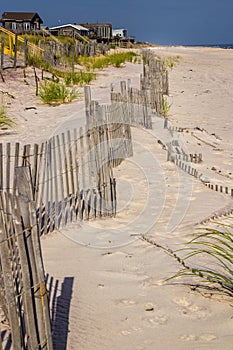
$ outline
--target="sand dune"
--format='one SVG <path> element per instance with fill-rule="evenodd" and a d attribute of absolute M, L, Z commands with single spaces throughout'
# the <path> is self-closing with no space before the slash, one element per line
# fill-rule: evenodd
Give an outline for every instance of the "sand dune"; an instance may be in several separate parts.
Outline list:
<path fill-rule="evenodd" d="M 59 232 L 52 233 L 42 238 L 43 255 L 51 293 L 51 308 L 55 349 L 94 350 L 102 349 L 145 350 L 159 349 L 192 350 L 232 350 L 232 308 L 228 299 L 220 294 L 211 294 L 202 290 L 198 291 L 176 281 L 165 283 L 165 279 L 179 270 L 179 263 L 161 249 L 142 240 L 138 235 L 143 234 L 158 245 L 174 249 L 180 248 L 201 221 L 216 211 L 232 206 L 232 197 L 208 189 L 202 182 L 177 169 L 174 164 L 166 161 L 166 152 L 158 141 L 160 135 L 156 129 L 151 132 L 134 128 L 132 132 L 134 143 L 134 156 L 121 164 L 115 171 L 118 187 L 118 211 L 115 218 L 71 224 Z M 169 103 L 172 103 L 169 118 L 174 125 L 184 129 L 181 136 L 190 153 L 203 153 L 203 162 L 196 165 L 197 169 L 217 183 L 233 187 L 233 176 L 232 159 L 233 155 L 232 128 L 233 99 L 232 50 L 193 48 L 162 47 L 153 49 L 159 56 L 180 56 L 179 64 L 169 73 L 170 90 Z M 83 99 L 66 106 L 48 107 L 41 105 L 36 97 L 23 98 L 20 90 L 11 90 L 22 102 L 16 107 L 11 100 L 8 110 L 19 124 L 17 133 L 1 135 L 2 140 L 18 140 L 30 142 L 40 142 L 56 132 L 84 122 Z M 128 64 L 123 69 L 109 68 L 99 73 L 99 77 L 92 85 L 92 95 L 101 103 L 108 102 L 111 82 L 117 87 L 120 80 L 131 78 L 133 85 L 138 86 L 142 65 Z M 33 92 L 33 78 L 31 74 L 31 89 Z M 1 89 L 7 89 L 7 85 L 1 84 Z M 34 105 L 36 109 L 24 109 Z"/>

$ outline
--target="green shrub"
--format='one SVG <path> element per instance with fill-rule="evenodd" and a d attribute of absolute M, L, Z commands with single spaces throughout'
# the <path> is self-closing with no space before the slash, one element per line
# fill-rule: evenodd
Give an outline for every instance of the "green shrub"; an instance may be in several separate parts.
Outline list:
<path fill-rule="evenodd" d="M 78 93 L 76 89 L 74 88 L 68 88 L 65 84 L 57 82 L 49 81 L 45 81 L 40 87 L 39 91 L 39 95 L 44 103 L 51 104 L 57 104 L 68 103 L 77 98 L 78 97 Z"/>

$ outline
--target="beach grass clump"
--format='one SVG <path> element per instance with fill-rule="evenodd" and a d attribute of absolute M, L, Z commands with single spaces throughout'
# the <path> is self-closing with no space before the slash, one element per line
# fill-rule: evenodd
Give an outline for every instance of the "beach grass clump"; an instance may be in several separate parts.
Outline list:
<path fill-rule="evenodd" d="M 71 88 L 68 87 L 63 83 L 51 81 L 44 81 L 44 82 L 40 87 L 39 91 L 39 95 L 42 100 L 45 104 L 49 104 L 56 105 L 65 103 L 69 103 L 78 97 L 78 92 L 75 87 Z"/>
<path fill-rule="evenodd" d="M 5 107 L 3 101 L 0 105 L 0 127 L 5 127 L 5 126 L 9 127 L 13 127 L 15 124 L 15 122 L 11 119 L 8 117 L 7 118 Z"/>
<path fill-rule="evenodd" d="M 83 86 L 84 84 L 88 84 L 93 80 L 96 78 L 96 74 L 92 72 L 78 71 L 80 72 L 71 72 L 65 73 L 64 77 L 65 83 L 68 86 L 76 85 Z"/>
<path fill-rule="evenodd" d="M 138 59 L 138 54 L 132 51 L 127 51 L 125 52 L 119 52 L 100 56 L 92 57 L 79 57 L 77 62 L 81 65 L 85 66 L 88 71 L 93 70 L 101 70 L 110 66 L 118 67 L 118 68 L 123 66 L 125 62 L 132 62 L 136 63 Z"/>
<path fill-rule="evenodd" d="M 222 224 L 220 225 L 216 223 L 216 227 L 210 228 L 200 229 L 198 235 L 188 242 L 186 243 L 186 247 L 175 252 L 175 256 L 182 265 L 181 270 L 170 278 L 176 278 L 186 276 L 196 277 L 203 282 L 208 283 L 208 285 L 216 286 L 217 285 L 229 295 L 233 297 L 233 224 Z M 185 252 L 186 254 L 182 259 L 177 257 L 177 252 Z M 188 262 L 192 258 L 192 267 Z"/>
<path fill-rule="evenodd" d="M 173 57 L 168 57 L 164 59 L 163 64 L 164 66 L 164 70 L 167 70 L 169 68 L 172 70 L 180 61 L 180 57 L 178 56 L 171 56 Z"/>
<path fill-rule="evenodd" d="M 167 118 L 169 113 L 170 107 L 171 109 L 172 104 L 168 102 L 168 101 L 163 95 L 162 97 L 162 113 L 165 119 L 166 118 Z"/>
<path fill-rule="evenodd" d="M 50 71 L 51 66 L 41 57 L 37 55 L 28 55 L 28 62 L 27 62 L 29 66 L 31 66 L 43 69 L 47 71 Z"/>

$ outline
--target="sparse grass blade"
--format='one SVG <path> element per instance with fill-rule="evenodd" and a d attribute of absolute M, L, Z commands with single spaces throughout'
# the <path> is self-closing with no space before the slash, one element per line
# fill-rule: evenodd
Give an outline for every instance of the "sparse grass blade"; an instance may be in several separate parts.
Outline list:
<path fill-rule="evenodd" d="M 184 276 L 195 276 L 200 278 L 204 281 L 208 283 L 220 285 L 223 290 L 227 290 L 232 297 L 233 295 L 233 224 L 228 225 L 216 223 L 217 228 L 210 228 L 202 229 L 201 233 L 188 242 L 187 242 L 185 247 L 174 252 L 173 255 L 182 266 L 182 269 L 168 279 L 168 280 Z M 188 253 L 182 258 L 177 256 L 177 252 L 182 252 L 185 251 Z M 192 257 L 192 263 L 188 263 Z M 202 267 L 203 263 L 206 267 Z"/>
<path fill-rule="evenodd" d="M 0 106 L 0 127 L 4 126 L 13 127 L 15 124 L 15 122 L 8 117 L 7 117 L 5 109 L 3 102 L 2 103 Z"/>

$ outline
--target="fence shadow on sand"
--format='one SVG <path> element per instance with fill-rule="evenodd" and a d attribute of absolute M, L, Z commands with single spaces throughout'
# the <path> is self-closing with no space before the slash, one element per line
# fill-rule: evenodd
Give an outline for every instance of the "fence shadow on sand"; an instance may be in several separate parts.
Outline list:
<path fill-rule="evenodd" d="M 70 310 L 73 291 L 74 277 L 65 277 L 62 282 L 47 275 L 47 285 L 49 289 L 50 300 L 51 320 L 52 335 L 53 347 L 54 350 L 67 350 L 67 345 L 69 329 L 69 316 Z"/>

